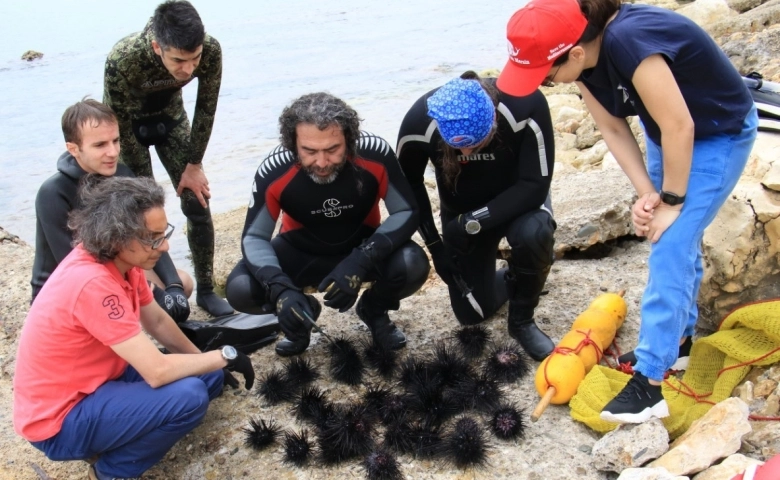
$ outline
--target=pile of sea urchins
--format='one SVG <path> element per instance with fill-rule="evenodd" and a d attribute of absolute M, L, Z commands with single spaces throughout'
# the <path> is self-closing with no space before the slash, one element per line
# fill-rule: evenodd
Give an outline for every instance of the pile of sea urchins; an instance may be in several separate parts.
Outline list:
<path fill-rule="evenodd" d="M 483 326 L 468 326 L 457 329 L 452 338 L 435 343 L 431 351 L 423 355 L 398 358 L 396 352 L 386 350 L 372 342 L 356 346 L 347 338 L 339 338 L 328 345 L 330 375 L 337 381 L 355 388 L 357 402 L 334 402 L 316 383 L 321 375 L 309 359 L 299 356 L 288 361 L 283 369 L 276 369 L 262 376 L 257 392 L 270 404 L 289 403 L 297 419 L 309 426 L 298 431 L 285 431 L 275 420 L 253 419 L 245 429 L 247 445 L 259 451 L 278 441 L 284 445 L 284 462 L 301 467 L 315 461 L 327 466 L 355 460 L 361 461 L 369 479 L 404 479 L 396 455 L 411 455 L 418 458 L 446 461 L 460 468 L 486 466 L 489 447 L 487 429 L 501 441 L 522 437 L 524 429 L 523 411 L 504 400 L 503 385 L 514 383 L 529 372 L 529 361 L 515 342 L 493 343 Z"/>

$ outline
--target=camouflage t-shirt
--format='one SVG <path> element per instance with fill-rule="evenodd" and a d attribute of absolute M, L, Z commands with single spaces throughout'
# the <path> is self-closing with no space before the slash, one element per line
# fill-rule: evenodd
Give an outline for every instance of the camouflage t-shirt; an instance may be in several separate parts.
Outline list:
<path fill-rule="evenodd" d="M 113 47 L 107 58 L 104 79 L 104 103 L 111 107 L 118 116 L 121 135 L 120 140 L 124 150 L 126 143 L 133 141 L 131 122 L 151 115 L 166 114 L 176 120 L 185 115 L 181 93 L 181 88 L 198 77 L 198 90 L 190 137 L 191 145 L 190 163 L 201 163 L 212 131 L 221 82 L 222 66 L 221 48 L 217 40 L 209 35 L 205 36 L 201 60 L 190 79 L 183 81 L 176 80 L 168 71 L 152 47 L 153 34 L 150 21 L 142 31 L 125 37 Z"/>

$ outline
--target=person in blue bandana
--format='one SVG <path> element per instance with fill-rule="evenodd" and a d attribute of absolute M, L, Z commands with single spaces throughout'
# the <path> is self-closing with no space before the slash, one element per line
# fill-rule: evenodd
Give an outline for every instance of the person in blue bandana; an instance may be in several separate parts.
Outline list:
<path fill-rule="evenodd" d="M 545 97 L 539 92 L 523 97 L 515 97 L 498 92 L 494 79 L 481 78 L 471 70 L 419 98 L 406 115 L 400 128 L 397 152 L 401 167 L 412 188 L 420 210 L 421 222 L 419 230 L 431 255 L 437 273 L 448 286 L 452 308 L 458 321 L 465 325 L 476 324 L 493 315 L 508 299 L 509 305 L 507 321 L 508 331 L 535 361 L 544 359 L 555 348 L 552 340 L 535 324 L 534 313 L 552 264 L 555 225 L 550 202 L 550 190 L 554 161 L 554 144 L 551 117 Z M 424 183 L 424 174 L 429 161 L 433 164 L 440 201 L 441 235 L 436 227 L 431 205 Z M 495 270 L 499 243 L 505 237 L 511 249 L 507 269 Z"/>

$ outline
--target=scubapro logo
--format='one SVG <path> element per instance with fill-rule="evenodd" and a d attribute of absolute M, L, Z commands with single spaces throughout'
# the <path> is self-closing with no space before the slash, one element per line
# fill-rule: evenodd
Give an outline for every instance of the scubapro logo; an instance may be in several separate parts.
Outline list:
<path fill-rule="evenodd" d="M 311 214 L 318 214 L 322 213 L 327 217 L 332 218 L 340 216 L 343 210 L 351 209 L 354 208 L 354 205 L 343 205 L 336 199 L 331 198 L 324 201 L 322 209 L 314 210 L 311 211 Z"/>

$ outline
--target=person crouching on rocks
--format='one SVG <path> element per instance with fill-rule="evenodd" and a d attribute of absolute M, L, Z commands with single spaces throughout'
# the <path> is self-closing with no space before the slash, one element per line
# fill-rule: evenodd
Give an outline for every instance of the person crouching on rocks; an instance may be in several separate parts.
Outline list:
<path fill-rule="evenodd" d="M 412 186 L 421 214 L 420 232 L 430 252 L 436 271 L 449 288 L 450 302 L 460 324 L 476 324 L 491 316 L 509 299 L 508 331 L 534 360 L 540 361 L 549 355 L 554 347 L 552 340 L 534 322 L 534 313 L 552 264 L 555 224 L 552 214 L 550 192 L 554 161 L 553 129 L 548 104 L 540 91 L 521 97 L 515 97 L 499 92 L 495 86 L 495 79 L 483 79 L 470 71 L 419 98 L 406 115 L 400 128 L 397 151 L 402 170 Z M 443 239 L 436 228 L 424 181 L 424 173 L 429 160 L 434 165 L 440 201 L 440 211 Z M 496 270 L 496 256 L 501 238 L 506 238 L 511 248 L 508 269 Z"/>
<path fill-rule="evenodd" d="M 389 349 L 400 349 L 406 345 L 406 337 L 391 321 L 387 311 L 400 309 L 400 300 L 417 291 L 426 280 L 430 267 L 425 252 L 410 239 L 418 225 L 418 211 L 410 188 L 400 169 L 394 151 L 384 139 L 359 129 L 360 120 L 356 111 L 339 98 L 320 92 L 305 95 L 293 101 L 280 115 L 281 145 L 272 150 L 261 163 L 256 173 L 241 242 L 243 256 L 227 280 L 227 299 L 237 310 L 253 314 L 275 309 L 285 339 L 277 343 L 276 352 L 282 356 L 298 355 L 309 346 L 311 326 L 306 316 L 316 321 L 322 307 L 317 299 L 302 292 L 303 287 L 318 286 L 327 306 L 345 313 L 358 301 L 354 311 L 368 327 L 376 344 Z M 379 199 L 384 201 L 389 216 L 380 221 Z M 371 286 L 358 298 L 363 282 L 374 282 Z M 282 218 L 280 234 L 273 236 L 276 224 Z"/>

